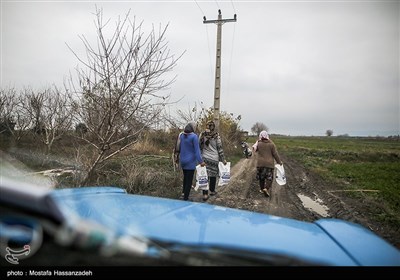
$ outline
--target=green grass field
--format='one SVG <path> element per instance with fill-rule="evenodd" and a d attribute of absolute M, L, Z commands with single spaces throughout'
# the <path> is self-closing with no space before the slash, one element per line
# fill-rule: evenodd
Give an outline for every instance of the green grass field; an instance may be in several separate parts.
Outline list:
<path fill-rule="evenodd" d="M 363 192 L 363 195 L 367 195 L 384 201 L 389 211 L 400 219 L 400 141 L 391 140 L 386 138 L 325 137 L 296 137 L 274 136 L 273 140 L 281 153 L 293 158 L 310 170 L 317 173 L 330 182 L 347 190 L 349 195 L 356 196 L 361 194 L 356 190 L 368 190 Z"/>

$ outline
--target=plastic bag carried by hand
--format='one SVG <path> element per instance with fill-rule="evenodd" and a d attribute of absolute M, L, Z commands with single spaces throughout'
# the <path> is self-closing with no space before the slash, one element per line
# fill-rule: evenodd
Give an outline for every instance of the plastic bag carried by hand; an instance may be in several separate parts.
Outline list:
<path fill-rule="evenodd" d="M 276 178 L 275 176 L 276 182 L 280 185 L 285 185 L 286 183 L 286 178 L 285 171 L 283 165 L 276 164 L 275 167 L 277 171 L 276 172 Z"/>
<path fill-rule="evenodd" d="M 207 166 L 201 166 L 200 164 L 196 166 L 196 183 L 195 190 L 199 190 L 197 189 L 203 190 L 207 190 L 209 189 L 208 178 L 206 167 Z"/>
<path fill-rule="evenodd" d="M 218 186 L 222 186 L 228 184 L 230 180 L 230 170 L 231 162 L 226 162 L 226 164 L 222 163 L 224 162 L 219 162 L 219 179 Z"/>

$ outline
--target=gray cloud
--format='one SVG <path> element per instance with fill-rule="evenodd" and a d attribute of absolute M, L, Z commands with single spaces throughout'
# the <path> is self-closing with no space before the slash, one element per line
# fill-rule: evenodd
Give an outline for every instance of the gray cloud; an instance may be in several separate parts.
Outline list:
<path fill-rule="evenodd" d="M 169 24 L 167 37 L 171 50 L 178 55 L 186 51 L 175 70 L 178 78 L 170 90 L 175 99 L 183 98 L 176 108 L 186 109 L 188 105 L 202 102 L 208 107 L 213 106 L 216 25 L 202 23 L 203 14 L 209 19 L 216 19 L 218 7 L 222 10 L 223 18 L 231 18 L 237 12 L 238 22 L 223 24 L 222 53 L 221 110 L 242 116 L 241 127 L 249 131 L 254 122 L 263 122 L 270 128 L 270 132 L 294 135 L 323 135 L 327 129 L 333 129 L 335 134 L 366 135 L 391 135 L 400 133 L 399 66 L 399 2 L 392 1 L 362 2 L 333 2 L 329 1 L 311 2 L 199 2 L 132 2 L 103 2 L 96 4 L 104 8 L 105 16 L 114 18 L 131 10 L 131 15 L 147 27 Z M 95 2 L 44 2 L 40 3 L 16 2 L 3 2 L 2 6 L 1 25 L 1 86 L 14 85 L 39 87 L 54 83 L 59 84 L 78 62 L 65 45 L 66 42 L 75 50 L 82 51 L 82 45 L 77 36 L 83 34 L 94 38 L 93 15 Z"/>

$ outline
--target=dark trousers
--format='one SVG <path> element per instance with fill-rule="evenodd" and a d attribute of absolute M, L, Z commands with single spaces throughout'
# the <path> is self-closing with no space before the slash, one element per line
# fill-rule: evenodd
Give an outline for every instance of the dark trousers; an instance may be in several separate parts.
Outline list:
<path fill-rule="evenodd" d="M 188 200 L 190 193 L 192 185 L 194 174 L 195 170 L 184 170 L 183 168 L 183 186 L 184 200 Z"/>
<path fill-rule="evenodd" d="M 262 167 L 257 167 L 257 178 L 259 181 L 260 188 L 261 190 L 265 188 L 269 190 L 272 186 L 273 179 L 274 173 L 274 168 Z"/>
<path fill-rule="evenodd" d="M 209 189 L 211 192 L 215 192 L 216 184 L 216 179 L 218 178 L 214 177 L 209 177 Z M 208 191 L 207 190 L 203 190 L 203 195 L 206 194 L 208 194 Z"/>
<path fill-rule="evenodd" d="M 267 180 L 261 180 L 259 181 L 260 187 L 261 190 L 265 188 L 268 190 L 271 189 L 272 185 L 272 182 Z"/>

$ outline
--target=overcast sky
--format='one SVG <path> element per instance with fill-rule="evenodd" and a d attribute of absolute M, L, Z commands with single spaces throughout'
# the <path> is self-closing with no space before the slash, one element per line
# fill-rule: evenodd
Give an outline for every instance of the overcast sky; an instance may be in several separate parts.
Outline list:
<path fill-rule="evenodd" d="M 221 8 L 223 19 L 230 19 L 237 13 L 237 21 L 222 25 L 221 110 L 241 116 L 240 127 L 248 131 L 257 122 L 262 122 L 269 128 L 269 132 L 290 135 L 325 135 L 326 130 L 332 129 L 335 135 L 367 136 L 400 134 L 399 49 L 399 31 L 400 1 L 120 1 L 1 1 L 1 68 L 0 80 L 2 88 L 28 86 L 39 89 L 54 84 L 61 86 L 65 77 L 79 63 L 65 43 L 78 51 L 84 49 L 78 35 L 92 36 L 95 30 L 93 22 L 95 5 L 103 9 L 104 17 L 116 21 L 118 15 L 125 15 L 131 8 L 130 15 L 148 27 L 169 24 L 166 35 L 171 51 L 177 55 L 185 53 L 174 70 L 178 80 L 168 89 L 175 100 L 182 98 L 171 110 L 188 108 L 201 103 L 207 108 L 213 107 L 217 24 L 203 24 L 203 15 L 208 19 L 216 19 Z"/>

